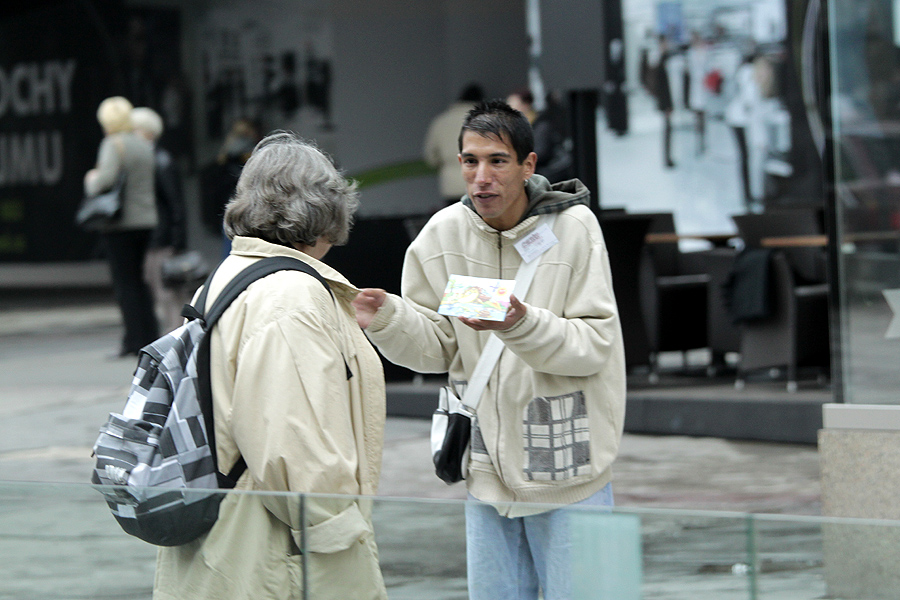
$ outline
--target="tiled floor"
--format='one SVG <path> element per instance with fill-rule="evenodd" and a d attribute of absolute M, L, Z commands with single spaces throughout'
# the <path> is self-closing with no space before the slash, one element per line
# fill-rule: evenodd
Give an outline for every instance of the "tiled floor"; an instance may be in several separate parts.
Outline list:
<path fill-rule="evenodd" d="M 673 117 L 672 153 L 675 167 L 665 168 L 662 156 L 662 118 L 646 94 L 633 94 L 629 99 L 630 120 L 628 133 L 621 137 L 606 129 L 603 119 L 598 123 L 598 147 L 601 208 L 624 207 L 630 212 L 674 211 L 677 231 L 684 234 L 707 233 L 734 233 L 735 227 L 729 216 L 746 212 L 741 196 L 737 150 L 733 134 L 723 120 L 707 119 L 706 148 L 703 153 L 697 153 L 697 136 L 693 127 L 693 115 L 676 111 Z"/>

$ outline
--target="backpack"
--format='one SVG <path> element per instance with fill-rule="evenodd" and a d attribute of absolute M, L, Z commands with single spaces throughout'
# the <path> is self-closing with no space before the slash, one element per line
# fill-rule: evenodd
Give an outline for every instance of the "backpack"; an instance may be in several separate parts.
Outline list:
<path fill-rule="evenodd" d="M 95 462 L 91 480 L 106 500 L 115 518 L 126 532 L 152 544 L 163 546 L 177 546 L 193 541 L 208 531 L 216 521 L 223 493 L 209 490 L 233 488 L 247 466 L 241 456 L 226 476 L 218 470 L 212 406 L 209 332 L 234 299 L 254 281 L 280 270 L 300 270 L 316 278 L 333 294 L 325 279 L 305 262 L 289 257 L 270 257 L 258 261 L 242 271 L 230 281 L 206 313 L 202 313 L 210 283 L 215 273 L 210 274 L 194 306 L 186 305 L 183 313 L 188 322 L 141 349 L 129 394 L 122 414 L 111 412 L 93 447 Z"/>

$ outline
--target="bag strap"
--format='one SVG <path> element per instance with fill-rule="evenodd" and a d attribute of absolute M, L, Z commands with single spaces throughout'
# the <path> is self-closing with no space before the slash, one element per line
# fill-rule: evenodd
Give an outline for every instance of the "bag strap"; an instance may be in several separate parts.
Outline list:
<path fill-rule="evenodd" d="M 185 316 L 189 318 L 203 318 L 207 335 L 204 336 L 198 349 L 197 360 L 198 385 L 197 390 L 198 400 L 207 428 L 207 438 L 212 451 L 212 455 L 220 488 L 232 489 L 248 465 L 241 455 L 226 476 L 218 470 L 214 427 L 210 370 L 210 333 L 213 327 L 232 302 L 253 282 L 273 273 L 284 270 L 297 270 L 308 274 L 320 281 L 334 299 L 334 295 L 326 279 L 311 266 L 301 260 L 289 257 L 277 256 L 262 259 L 245 268 L 228 283 L 208 310 L 204 310 L 209 289 L 215 270 L 210 274 L 194 306 L 185 305 Z M 352 375 L 345 359 L 345 365 L 348 380 Z"/>
<path fill-rule="evenodd" d="M 484 390 L 504 347 L 503 342 L 492 332 L 481 354 L 461 400 L 464 405 L 474 412 L 477 408 Z M 538 257 L 529 262 L 522 262 L 517 272 L 513 289 L 517 297 L 523 300 L 532 283 L 539 261 Z M 557 213 L 542 215 L 539 219 L 537 225 L 545 224 L 552 229 L 556 219 Z"/>
<path fill-rule="evenodd" d="M 313 267 L 301 260 L 285 256 L 274 256 L 262 259 L 254 263 L 243 270 L 230 281 L 218 296 L 213 304 L 205 313 L 204 319 L 208 330 L 214 325 L 229 306 L 250 284 L 259 279 L 273 273 L 284 270 L 297 270 L 309 274 L 320 282 L 334 299 L 333 293 L 326 279 L 319 274 Z"/>

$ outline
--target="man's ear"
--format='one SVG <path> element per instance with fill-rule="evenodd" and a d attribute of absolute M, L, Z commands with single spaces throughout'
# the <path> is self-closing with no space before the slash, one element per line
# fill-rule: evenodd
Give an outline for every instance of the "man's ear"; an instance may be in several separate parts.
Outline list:
<path fill-rule="evenodd" d="M 527 179 L 534 175 L 536 167 L 537 156 L 535 152 L 530 152 L 523 162 L 523 166 L 525 167 L 525 178 Z"/>

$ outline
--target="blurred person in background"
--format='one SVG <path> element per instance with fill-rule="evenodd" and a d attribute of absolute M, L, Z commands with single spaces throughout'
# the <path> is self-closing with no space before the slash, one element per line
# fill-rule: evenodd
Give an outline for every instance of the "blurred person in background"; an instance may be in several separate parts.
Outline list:
<path fill-rule="evenodd" d="M 154 145 L 155 159 L 155 184 L 158 224 L 152 235 L 145 263 L 145 276 L 154 296 L 158 318 L 164 331 L 171 331 L 182 323 L 181 311 L 183 304 L 190 300 L 162 283 L 162 262 L 186 249 L 186 218 L 183 198 L 181 176 L 171 154 L 157 143 L 164 130 L 163 121 L 159 114 L 147 107 L 133 108 L 131 115 L 134 131 Z"/>
<path fill-rule="evenodd" d="M 211 232 L 222 236 L 222 254 L 223 258 L 229 254 L 231 242 L 222 230 L 222 219 L 226 205 L 231 199 L 243 167 L 261 137 L 259 125 L 252 119 L 243 117 L 235 120 L 222 144 L 214 162 L 203 169 L 200 175 L 201 181 L 201 192 L 203 207 L 203 221 Z"/>
<path fill-rule="evenodd" d="M 284 269 L 252 282 L 224 313 L 210 335 L 210 374 L 219 464 L 228 469 L 243 457 L 247 467 L 234 489 L 261 493 L 229 493 L 223 500 L 214 527 L 193 543 L 159 549 L 153 599 L 158 600 L 279 600 L 310 597 L 319 600 L 386 600 L 387 596 L 380 568 L 371 515 L 371 496 L 376 493 L 381 469 L 385 415 L 385 390 L 381 360 L 357 324 L 351 302 L 359 291 L 339 273 L 321 261 L 330 248 L 347 242 L 359 195 L 322 152 L 293 134 L 279 131 L 262 139 L 244 166 L 233 199 L 226 208 L 223 227 L 233 242 L 231 253 L 219 266 L 210 284 L 207 306 L 242 269 L 266 257 L 289 257 L 306 263 L 326 280 L 332 293 L 308 273 Z M 301 497 L 301 493 L 341 495 L 327 498 Z"/>
<path fill-rule="evenodd" d="M 545 108 L 539 112 L 532 125 L 534 136 L 534 151 L 537 156 L 536 173 L 545 176 L 551 184 L 575 178 L 574 164 L 572 153 L 572 141 L 568 133 L 568 116 L 566 108 L 559 93 L 552 91 L 547 94 Z"/>
<path fill-rule="evenodd" d="M 760 91 L 754 75 L 754 62 L 758 54 L 753 51 L 746 54 L 734 75 L 732 89 L 732 94 L 725 110 L 725 120 L 734 133 L 737 146 L 742 198 L 747 211 L 751 211 L 756 204 L 751 183 L 750 150 L 752 135 L 754 128 L 759 126 L 757 112 L 760 100 Z"/>
<path fill-rule="evenodd" d="M 529 123 L 533 125 L 537 117 L 537 113 L 534 107 L 534 97 L 531 91 L 527 88 L 522 88 L 510 94 L 506 99 L 507 104 L 524 115 Z"/>
<path fill-rule="evenodd" d="M 140 349 L 158 338 L 158 324 L 153 304 L 153 298 L 144 276 L 144 263 L 152 234 L 158 223 L 155 195 L 155 168 L 154 149 L 150 142 L 134 133 L 131 119 L 132 103 L 124 97 L 116 96 L 104 100 L 98 108 L 97 118 L 105 134 L 99 148 L 96 166 L 84 175 L 84 190 L 86 195 L 93 196 L 112 188 L 122 172 L 125 176 L 121 214 L 116 222 L 103 228 L 100 232 L 101 243 L 107 258 L 116 299 L 124 321 L 124 335 L 120 346 L 110 358 L 136 356 Z"/>
<path fill-rule="evenodd" d="M 709 70 L 709 54 L 708 45 L 698 31 L 692 31 L 690 44 L 686 51 L 686 70 L 688 83 L 687 88 L 687 105 L 690 111 L 694 113 L 695 119 L 695 130 L 697 137 L 696 153 L 699 155 L 705 153 L 706 107 L 709 92 L 706 87 L 706 77 Z"/>
<path fill-rule="evenodd" d="M 672 115 L 674 108 L 668 70 L 668 62 L 674 53 L 667 35 L 658 35 L 658 56 L 653 68 L 653 85 L 657 108 L 663 116 L 663 162 L 668 169 L 675 166 L 672 156 L 671 148 L 672 142 Z"/>
<path fill-rule="evenodd" d="M 424 159 L 430 166 L 438 169 L 440 192 L 445 204 L 449 205 L 459 201 L 466 192 L 466 187 L 459 170 L 458 155 L 458 141 L 459 131 L 467 113 L 476 103 L 482 100 L 484 95 L 482 89 L 478 84 L 473 83 L 466 86 L 461 92 L 457 100 L 432 120 L 427 131 L 423 149 Z"/>

